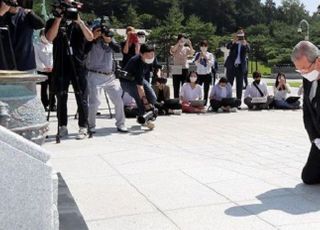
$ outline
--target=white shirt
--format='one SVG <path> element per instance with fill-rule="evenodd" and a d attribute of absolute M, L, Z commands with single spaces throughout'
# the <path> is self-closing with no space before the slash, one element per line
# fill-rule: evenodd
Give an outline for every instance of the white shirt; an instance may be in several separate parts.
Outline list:
<path fill-rule="evenodd" d="M 196 84 L 195 88 L 192 88 L 190 83 L 184 83 L 184 84 L 181 89 L 180 95 L 183 99 L 183 100 L 187 101 L 200 100 L 202 97 L 202 87 L 198 84 Z"/>
<path fill-rule="evenodd" d="M 206 66 L 205 66 L 199 62 L 199 58 L 198 60 L 196 60 L 197 56 L 201 55 L 201 53 L 197 53 L 194 58 L 193 61 L 194 61 L 197 68 L 197 74 L 202 75 L 206 75 L 211 73 L 212 69 L 211 69 L 214 64 L 215 59 L 213 54 L 209 52 L 206 52 L 205 56 L 207 57 L 207 61 Z"/>
<path fill-rule="evenodd" d="M 240 42 L 236 44 L 238 44 L 238 52 L 237 57 L 235 61 L 235 64 L 241 64 L 240 53 L 241 55 L 241 43 Z"/>
<path fill-rule="evenodd" d="M 275 100 L 285 100 L 287 98 L 287 94 L 291 93 L 290 87 L 287 83 L 286 85 L 286 89 L 284 90 L 278 90 L 274 85 L 274 96 Z"/>
<path fill-rule="evenodd" d="M 252 98 L 257 97 L 261 97 L 261 95 L 258 90 L 253 84 L 252 82 L 246 89 L 245 92 L 244 96 L 245 98 L 250 97 Z M 257 85 L 260 90 L 261 90 L 264 95 L 264 97 L 268 96 L 269 95 L 268 92 L 266 83 L 262 82 L 259 82 L 261 83 Z"/>
<path fill-rule="evenodd" d="M 52 43 L 48 43 L 46 44 L 40 41 L 38 43 L 34 44 L 35 56 L 37 70 L 41 72 L 46 72 L 45 69 L 48 68 L 52 68 L 53 66 L 53 45 Z"/>

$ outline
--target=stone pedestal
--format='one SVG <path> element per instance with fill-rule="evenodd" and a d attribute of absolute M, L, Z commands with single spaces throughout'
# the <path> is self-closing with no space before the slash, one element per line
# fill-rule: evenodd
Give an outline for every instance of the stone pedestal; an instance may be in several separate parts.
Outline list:
<path fill-rule="evenodd" d="M 46 76 L 31 74 L 27 72 L 13 71 L 0 71 L 0 100 L 8 105 L 10 118 L 8 122 L 7 128 L 40 145 L 45 141 L 45 134 L 48 130 L 48 123 L 46 119 L 45 111 L 40 100 L 36 94 L 36 83 L 46 80 Z"/>
<path fill-rule="evenodd" d="M 1 180 L 0 187 L 0 195 L 1 199 L 0 206 L 0 229 L 21 230 L 58 230 L 59 228 L 57 205 L 58 189 L 58 179 L 56 174 L 53 170 L 49 163 L 49 154 L 39 146 L 27 140 L 5 128 L 0 125 L 0 176 Z"/>

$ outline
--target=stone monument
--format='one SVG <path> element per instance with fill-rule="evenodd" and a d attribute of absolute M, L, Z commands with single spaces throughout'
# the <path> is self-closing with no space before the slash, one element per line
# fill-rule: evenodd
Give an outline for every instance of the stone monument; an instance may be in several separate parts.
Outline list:
<path fill-rule="evenodd" d="M 16 71 L 0 71 L 0 101 L 2 102 L 0 105 L 0 110 L 2 107 L 2 114 L 7 105 L 8 115 L 6 126 L 7 128 L 40 145 L 44 143 L 45 135 L 48 130 L 48 123 L 46 119 L 45 111 L 36 93 L 36 83 L 46 80 L 46 76 L 39 75 L 26 72 Z M 1 110 L 0 115 L 1 117 Z"/>

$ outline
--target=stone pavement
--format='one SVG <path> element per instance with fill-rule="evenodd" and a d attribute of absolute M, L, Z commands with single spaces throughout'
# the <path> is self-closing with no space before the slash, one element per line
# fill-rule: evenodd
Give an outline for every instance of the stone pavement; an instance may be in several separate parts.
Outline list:
<path fill-rule="evenodd" d="M 302 121 L 302 111 L 267 111 L 253 112 L 244 110 L 231 114 L 210 114 L 158 117 L 154 131 L 147 131 L 139 127 L 134 120 L 127 120 L 127 125 L 132 131 L 128 134 L 117 133 L 114 120 L 108 119 L 106 104 L 102 103 L 102 113 L 97 122 L 99 128 L 93 139 L 78 141 L 74 138 L 77 132 L 77 122 L 72 118 L 76 110 L 74 98 L 70 94 L 70 118 L 69 129 L 70 137 L 59 144 L 55 144 L 56 120 L 53 113 L 50 135 L 44 148 L 52 152 L 52 165 L 61 175 L 70 191 L 69 200 L 74 200 L 73 206 L 77 206 L 87 226 L 77 227 L 77 223 L 61 223 L 61 229 L 122 230 L 133 229 L 137 230 L 152 229 L 166 230 L 173 229 L 200 230 L 205 229 L 220 230 L 261 230 L 278 229 L 283 230 L 320 229 L 320 186 L 306 186 L 301 183 L 300 176 L 301 170 L 307 158 L 310 145 Z M 68 213 L 68 208 L 64 208 L 64 213 Z"/>

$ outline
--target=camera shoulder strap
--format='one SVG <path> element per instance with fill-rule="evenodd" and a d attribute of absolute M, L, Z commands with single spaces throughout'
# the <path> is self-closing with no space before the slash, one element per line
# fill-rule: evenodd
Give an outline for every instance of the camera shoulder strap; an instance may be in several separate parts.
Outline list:
<path fill-rule="evenodd" d="M 263 96 L 264 98 L 264 95 L 260 88 L 258 86 L 254 81 L 253 84 L 260 94 L 262 98 Z"/>

